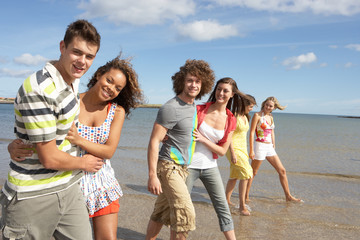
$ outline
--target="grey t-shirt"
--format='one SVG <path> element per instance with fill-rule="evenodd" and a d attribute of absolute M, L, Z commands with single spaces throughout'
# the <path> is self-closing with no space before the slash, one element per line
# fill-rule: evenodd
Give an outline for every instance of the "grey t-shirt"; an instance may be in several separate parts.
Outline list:
<path fill-rule="evenodd" d="M 161 107 L 158 113 L 156 120 L 157 123 L 168 129 L 167 134 L 168 138 L 163 144 L 160 150 L 159 155 L 159 159 L 164 160 L 173 161 L 180 165 L 190 165 L 195 148 L 195 143 L 194 139 L 192 135 L 193 130 L 197 127 L 197 117 L 195 104 L 188 104 L 184 102 L 177 96 L 171 99 Z"/>

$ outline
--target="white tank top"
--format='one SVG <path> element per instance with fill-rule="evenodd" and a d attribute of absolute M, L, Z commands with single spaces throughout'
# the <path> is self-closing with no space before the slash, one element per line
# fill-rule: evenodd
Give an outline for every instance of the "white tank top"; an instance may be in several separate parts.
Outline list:
<path fill-rule="evenodd" d="M 196 145 L 195 150 L 192 161 L 188 168 L 201 169 L 205 169 L 217 167 L 217 163 L 216 159 L 213 158 L 213 154 L 212 153 L 204 144 L 197 142 Z M 200 124 L 199 132 L 204 136 L 210 140 L 211 142 L 216 143 L 223 138 L 224 134 L 224 130 L 219 130 L 215 129 L 210 126 L 204 121 L 203 121 L 201 125 Z"/>

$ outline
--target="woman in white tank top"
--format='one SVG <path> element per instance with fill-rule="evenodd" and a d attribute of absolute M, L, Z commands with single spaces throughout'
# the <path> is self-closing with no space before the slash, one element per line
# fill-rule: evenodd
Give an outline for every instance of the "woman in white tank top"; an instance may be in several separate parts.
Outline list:
<path fill-rule="evenodd" d="M 189 174 L 186 183 L 190 193 L 195 181 L 199 178 L 203 183 L 208 192 L 218 217 L 220 228 L 227 239 L 236 239 L 234 230 L 234 226 L 229 207 L 226 200 L 224 188 L 221 176 L 217 166 L 217 161 L 218 155 L 224 156 L 230 144 L 231 138 L 236 126 L 236 119 L 233 114 L 237 114 L 244 106 L 243 97 L 246 97 L 238 89 L 235 81 L 230 78 L 223 78 L 218 81 L 207 103 L 206 104 L 197 106 L 198 122 L 198 129 L 194 131 L 193 135 L 197 141 L 195 151 L 193 156 L 192 163 L 188 166 Z M 232 106 L 231 111 L 226 106 Z"/>

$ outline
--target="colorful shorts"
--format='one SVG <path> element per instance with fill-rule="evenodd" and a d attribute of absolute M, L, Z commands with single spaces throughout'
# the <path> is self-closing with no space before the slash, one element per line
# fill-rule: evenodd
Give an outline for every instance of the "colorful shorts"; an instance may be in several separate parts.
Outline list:
<path fill-rule="evenodd" d="M 110 203 L 108 206 L 97 211 L 93 214 L 88 216 L 90 217 L 88 218 L 92 218 L 94 217 L 106 215 L 119 212 L 120 205 L 119 203 L 119 199 Z"/>

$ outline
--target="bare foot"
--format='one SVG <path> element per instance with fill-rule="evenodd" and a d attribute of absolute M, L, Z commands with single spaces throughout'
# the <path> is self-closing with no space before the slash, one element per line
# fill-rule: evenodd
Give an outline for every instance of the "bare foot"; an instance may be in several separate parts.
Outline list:
<path fill-rule="evenodd" d="M 246 198 L 248 199 L 245 199 L 245 203 L 247 203 L 251 202 L 250 198 Z"/>
<path fill-rule="evenodd" d="M 296 198 L 292 196 L 288 196 L 290 197 L 286 197 L 286 201 L 289 202 L 305 202 L 303 200 Z"/>
<path fill-rule="evenodd" d="M 250 216 L 251 215 L 249 211 L 245 208 L 246 209 L 240 210 L 240 215 L 245 216 Z"/>
<path fill-rule="evenodd" d="M 247 204 L 245 204 L 246 209 L 250 212 L 252 211 L 250 206 Z"/>
<path fill-rule="evenodd" d="M 230 207 L 234 207 L 236 205 L 230 201 L 228 201 L 229 208 Z"/>

